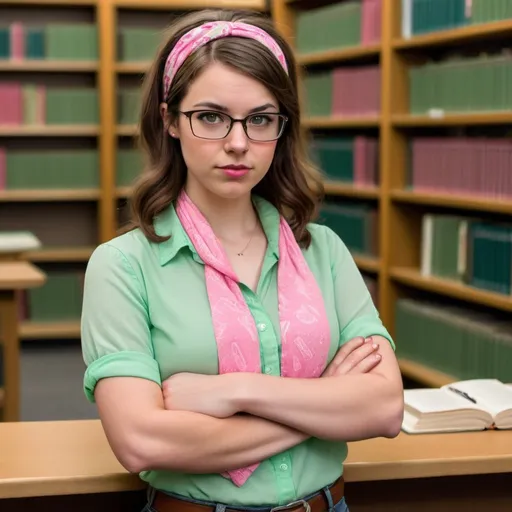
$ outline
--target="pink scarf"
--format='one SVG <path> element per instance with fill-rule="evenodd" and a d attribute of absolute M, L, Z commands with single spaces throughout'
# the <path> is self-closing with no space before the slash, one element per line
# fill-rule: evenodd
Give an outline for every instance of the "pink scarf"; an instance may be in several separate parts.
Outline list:
<path fill-rule="evenodd" d="M 224 250 L 208 222 L 186 193 L 182 192 L 177 201 L 176 212 L 184 229 L 205 265 L 205 279 L 218 351 L 219 373 L 242 372 L 261 372 L 259 336 L 253 317 L 238 285 L 239 281 L 232 268 Z M 330 330 L 321 292 L 313 275 L 308 266 L 287 222 L 281 217 L 279 229 L 279 257 L 277 283 L 282 352 L 281 377 L 310 378 L 319 377 L 326 365 L 330 343 Z M 249 467 L 231 471 L 226 474 L 238 487 L 244 484 L 259 464 L 255 464 Z"/>

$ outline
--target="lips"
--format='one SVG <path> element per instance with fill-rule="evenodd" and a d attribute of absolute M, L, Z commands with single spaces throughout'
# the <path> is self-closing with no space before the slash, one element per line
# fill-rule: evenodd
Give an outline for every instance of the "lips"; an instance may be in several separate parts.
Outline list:
<path fill-rule="evenodd" d="M 231 179 L 238 179 L 243 177 L 250 172 L 250 168 L 244 165 L 230 165 L 221 167 L 220 168 L 227 177 Z"/>
<path fill-rule="evenodd" d="M 250 168 L 244 165 L 229 165 L 225 166 L 222 166 L 221 169 L 224 169 L 238 171 L 250 170 Z"/>

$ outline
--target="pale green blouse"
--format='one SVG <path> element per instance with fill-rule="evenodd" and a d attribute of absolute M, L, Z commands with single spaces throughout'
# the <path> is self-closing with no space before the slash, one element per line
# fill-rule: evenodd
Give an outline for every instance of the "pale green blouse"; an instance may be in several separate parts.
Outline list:
<path fill-rule="evenodd" d="M 182 227 L 172 205 L 155 220 L 156 232 L 162 235 L 173 234 L 169 240 L 160 244 L 150 243 L 138 229 L 98 246 L 90 259 L 86 273 L 82 320 L 82 340 L 83 354 L 87 367 L 83 381 L 86 395 L 93 403 L 95 386 L 99 379 L 116 376 L 130 376 L 149 379 L 159 384 L 172 374 L 179 372 L 218 374 L 217 353 L 204 277 L 204 266 Z M 346 443 L 312 439 L 263 461 L 241 489 L 219 474 L 188 474 L 166 471 L 150 471 L 140 474 L 141 478 L 157 488 L 197 499 L 248 506 L 272 503 L 285 504 L 320 489 L 341 476 L 347 452 Z M 356 336 L 382 335 L 394 346 L 391 337 L 383 326 L 362 278 L 346 246 L 330 228 L 316 224 L 309 224 L 313 242 L 303 253 L 322 291 L 331 330 L 330 361 L 342 344 Z M 279 216 L 277 210 L 265 200 L 255 197 L 255 203 L 268 241 L 268 245 L 256 294 L 242 284 L 241 289 L 253 315 L 259 332 L 261 348 L 261 367 L 266 374 L 280 376 L 280 340 L 277 291 L 278 237 Z"/>

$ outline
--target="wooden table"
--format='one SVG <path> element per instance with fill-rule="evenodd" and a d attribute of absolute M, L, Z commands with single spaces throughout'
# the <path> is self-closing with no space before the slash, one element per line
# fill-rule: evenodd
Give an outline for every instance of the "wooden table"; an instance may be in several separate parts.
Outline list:
<path fill-rule="evenodd" d="M 45 275 L 31 263 L 20 261 L 0 261 L 0 338 L 3 348 L 4 372 L 4 390 L 0 397 L 0 406 L 3 399 L 3 421 L 15 421 L 19 420 L 20 386 L 20 358 L 19 349 L 17 291 L 40 286 L 45 282 Z"/>
<path fill-rule="evenodd" d="M 403 433 L 393 440 L 379 439 L 350 443 L 348 459 L 345 464 L 346 494 L 351 512 L 459 512 L 483 510 L 487 512 L 510 512 L 512 508 L 512 432 L 486 432 L 411 436 Z M 140 512 L 145 500 L 144 483 L 123 469 L 112 454 L 100 422 L 96 420 L 83 421 L 0 423 L 0 511 L 5 512 L 29 512 L 42 510 L 84 512 Z"/>

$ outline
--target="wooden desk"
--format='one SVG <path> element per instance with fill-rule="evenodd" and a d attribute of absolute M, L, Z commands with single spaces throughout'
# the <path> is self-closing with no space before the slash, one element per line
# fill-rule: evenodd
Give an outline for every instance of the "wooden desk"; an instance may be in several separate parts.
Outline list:
<path fill-rule="evenodd" d="M 27 262 L 19 261 L 0 261 L 0 339 L 3 349 L 4 371 L 4 390 L 0 397 L 3 401 L 3 407 L 0 401 L 0 407 L 3 411 L 3 421 L 18 421 L 19 415 L 20 375 L 19 371 L 20 363 L 18 329 L 18 322 L 17 291 L 34 287 L 41 286 L 45 281 L 45 275 L 33 265 Z"/>
<path fill-rule="evenodd" d="M 484 510 L 488 512 L 511 512 L 512 504 L 512 432 L 491 432 L 410 436 L 403 433 L 393 440 L 380 439 L 351 443 L 345 469 L 346 493 L 351 512 L 431 512 Z M 0 511 L 5 512 L 42 510 L 84 512 L 141 511 L 145 499 L 145 486 L 136 475 L 128 474 L 119 464 L 110 450 L 99 420 L 80 421 L 0 423 Z"/>

